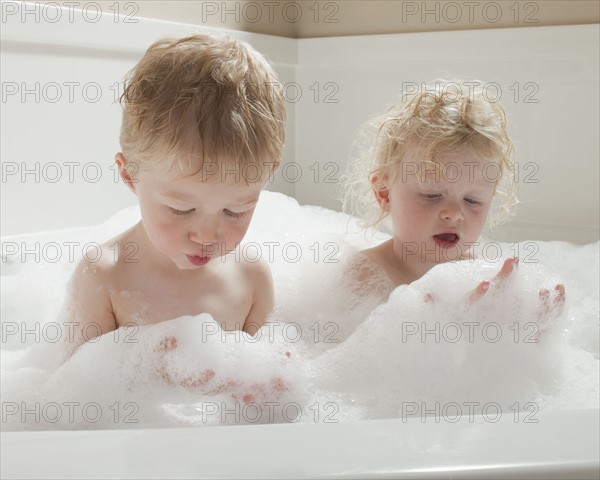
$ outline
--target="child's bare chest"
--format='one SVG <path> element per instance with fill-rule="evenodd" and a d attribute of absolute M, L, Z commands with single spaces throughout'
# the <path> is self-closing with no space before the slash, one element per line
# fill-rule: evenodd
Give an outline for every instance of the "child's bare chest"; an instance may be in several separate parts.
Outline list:
<path fill-rule="evenodd" d="M 153 282 L 148 279 L 140 279 L 126 288 L 114 289 L 111 295 L 112 308 L 118 325 L 123 326 L 128 324 L 145 325 L 153 324 L 186 315 L 197 315 L 201 313 L 208 313 L 227 330 L 241 330 L 251 309 L 253 297 L 251 287 L 233 278 L 227 279 L 213 278 L 211 282 L 193 281 L 175 283 L 167 281 Z"/>

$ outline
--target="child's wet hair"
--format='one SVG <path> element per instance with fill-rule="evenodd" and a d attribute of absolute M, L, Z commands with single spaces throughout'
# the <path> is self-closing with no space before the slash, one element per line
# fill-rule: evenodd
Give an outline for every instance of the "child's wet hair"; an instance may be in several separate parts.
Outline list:
<path fill-rule="evenodd" d="M 158 166 L 181 176 L 204 174 L 209 170 L 214 171 L 215 165 L 234 169 L 243 169 L 250 165 L 274 169 L 280 162 L 284 145 L 285 109 L 282 88 L 276 75 L 263 56 L 246 43 L 224 35 L 200 34 L 176 40 L 165 39 L 158 41 L 149 47 L 144 56 L 126 77 L 122 96 L 123 116 L 120 139 L 122 150 L 127 160 L 142 169 Z"/>
<path fill-rule="evenodd" d="M 501 174 L 495 186 L 497 208 L 488 216 L 488 224 L 493 227 L 507 221 L 513 214 L 514 207 L 517 203 L 512 141 L 509 136 L 505 111 L 500 103 L 493 98 L 489 98 L 481 88 L 472 87 L 483 83 L 478 81 L 465 82 L 444 80 L 440 79 L 423 86 L 417 93 L 403 94 L 401 102 L 365 124 L 354 146 L 353 156 L 342 182 L 342 197 L 344 210 L 362 219 L 366 226 L 374 226 L 388 215 L 377 206 L 370 180 L 373 176 L 393 182 L 400 174 L 403 162 L 409 154 L 419 150 L 427 170 L 440 165 L 436 159 L 465 147 L 482 159 L 497 161 Z"/>

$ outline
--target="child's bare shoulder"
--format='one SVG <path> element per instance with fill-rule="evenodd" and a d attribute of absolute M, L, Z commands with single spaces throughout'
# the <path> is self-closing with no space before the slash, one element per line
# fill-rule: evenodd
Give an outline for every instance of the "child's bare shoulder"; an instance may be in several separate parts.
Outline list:
<path fill-rule="evenodd" d="M 351 283 L 354 293 L 359 294 L 363 293 L 368 294 L 374 291 L 388 292 L 392 290 L 393 286 L 385 270 L 382 265 L 381 251 L 376 247 L 356 252 L 352 257 L 350 257 L 345 268 L 345 276 Z"/>
<path fill-rule="evenodd" d="M 73 277 L 81 281 L 103 283 L 109 281 L 112 276 L 121 274 L 120 271 L 124 265 L 136 262 L 137 244 L 133 239 L 130 229 L 103 243 L 99 244 L 94 244 L 94 248 L 87 249 L 84 256 L 80 260 L 75 270 Z"/>
<path fill-rule="evenodd" d="M 118 271 L 120 263 L 118 256 L 115 252 L 115 247 L 121 240 L 121 236 L 101 244 L 95 244 L 94 248 L 87 249 L 85 255 L 81 258 L 72 275 L 68 288 L 64 313 L 66 321 L 74 327 L 74 336 L 68 340 L 66 348 L 69 355 L 73 353 L 79 346 L 91 338 L 110 332 L 118 327 L 117 320 L 114 313 L 111 293 L 114 289 L 114 284 L 119 275 Z"/>
<path fill-rule="evenodd" d="M 239 265 L 240 270 L 247 281 L 248 280 L 253 286 L 264 285 L 272 285 L 272 276 L 269 264 L 265 258 L 258 252 L 242 256 Z"/>
<path fill-rule="evenodd" d="M 69 286 L 69 304 L 73 314 L 77 313 L 80 315 L 84 313 L 86 317 L 92 319 L 107 328 L 116 322 L 112 306 L 111 293 L 119 289 L 119 282 L 128 281 L 128 274 L 132 271 L 131 264 L 136 261 L 135 254 L 135 243 L 131 232 L 134 229 L 130 229 L 101 244 L 94 244 L 94 248 L 87 249 L 85 255 L 81 258 L 72 275 Z"/>
<path fill-rule="evenodd" d="M 358 281 L 368 280 L 370 278 L 380 270 L 379 262 L 374 259 L 374 255 L 371 249 L 357 251 L 353 256 L 350 257 L 346 266 L 346 273 Z"/>

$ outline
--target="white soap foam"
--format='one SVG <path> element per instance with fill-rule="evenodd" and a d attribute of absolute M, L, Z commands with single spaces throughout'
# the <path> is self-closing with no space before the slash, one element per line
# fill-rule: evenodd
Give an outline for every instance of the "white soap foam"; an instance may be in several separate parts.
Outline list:
<path fill-rule="evenodd" d="M 240 332 L 223 332 L 209 315 L 188 316 L 133 330 L 121 329 L 86 344 L 59 368 L 53 367 L 59 357 L 57 343 L 52 343 L 53 325 L 60 325 L 60 310 L 67 281 L 77 261 L 40 262 L 26 261 L 16 275 L 2 275 L 2 418 L 4 430 L 122 428 L 340 420 L 457 413 L 466 414 L 523 411 L 532 415 L 553 409 L 596 408 L 598 401 L 598 244 L 579 246 L 563 242 L 539 242 L 502 245 L 503 256 L 491 264 L 480 260 L 440 265 L 413 284 L 396 288 L 386 303 L 381 292 L 356 296 L 346 276 L 356 250 L 374 245 L 388 237 L 364 234 L 350 217 L 323 208 L 301 206 L 291 197 L 264 191 L 245 241 L 248 255 L 259 253 L 271 262 L 277 305 L 268 322 L 254 338 Z M 52 234 L 52 241 L 102 242 L 139 220 L 139 210 L 132 207 L 94 229 Z M 499 289 L 494 287 L 476 303 L 464 301 L 480 281 L 492 278 L 516 248 L 536 255 L 521 255 L 521 265 Z M 553 289 L 558 282 L 566 285 L 567 299 L 564 309 L 545 322 L 539 322 L 539 288 Z M 431 293 L 433 301 L 424 300 Z"/>

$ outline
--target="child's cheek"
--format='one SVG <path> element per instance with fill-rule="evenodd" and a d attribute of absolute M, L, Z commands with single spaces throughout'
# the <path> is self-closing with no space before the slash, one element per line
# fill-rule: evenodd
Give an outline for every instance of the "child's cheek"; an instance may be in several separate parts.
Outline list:
<path fill-rule="evenodd" d="M 168 214 L 166 215 L 155 217 L 150 227 L 150 234 L 155 240 L 158 243 L 162 246 L 168 246 L 173 244 L 183 233 L 185 223 L 180 219 L 174 218 L 169 218 Z"/>
<path fill-rule="evenodd" d="M 482 209 L 470 215 L 469 222 L 469 226 L 473 236 L 478 237 L 481 233 L 485 224 L 487 217 L 487 209 Z"/>
<path fill-rule="evenodd" d="M 232 222 L 226 228 L 225 242 L 228 244 L 228 248 L 232 248 L 235 244 L 242 241 L 249 227 L 250 220 L 242 220 L 244 221 Z"/>
<path fill-rule="evenodd" d="M 176 220 L 173 215 L 169 215 L 168 213 L 163 212 L 157 213 L 158 214 L 153 215 L 151 219 L 152 229 L 155 231 L 162 231 L 166 232 L 170 230 L 174 227 L 175 221 Z"/>

